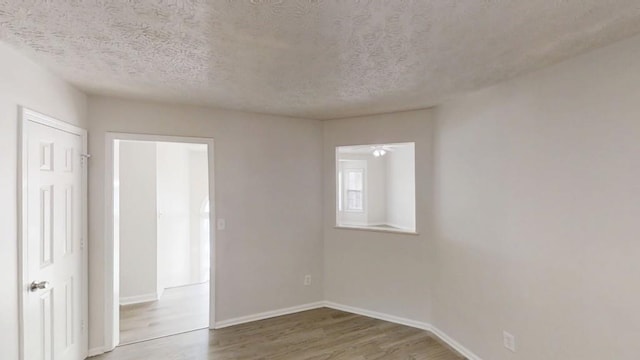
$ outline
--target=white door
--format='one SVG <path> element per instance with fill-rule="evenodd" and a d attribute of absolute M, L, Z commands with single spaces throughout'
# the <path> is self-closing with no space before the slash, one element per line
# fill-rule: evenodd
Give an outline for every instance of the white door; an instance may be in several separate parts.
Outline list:
<path fill-rule="evenodd" d="M 23 126 L 23 203 L 23 233 L 22 276 L 24 289 L 22 294 L 23 360 L 81 360 L 86 356 L 85 301 L 85 284 L 83 230 L 83 165 L 81 155 L 83 151 L 83 136 L 29 120 L 26 114 Z"/>

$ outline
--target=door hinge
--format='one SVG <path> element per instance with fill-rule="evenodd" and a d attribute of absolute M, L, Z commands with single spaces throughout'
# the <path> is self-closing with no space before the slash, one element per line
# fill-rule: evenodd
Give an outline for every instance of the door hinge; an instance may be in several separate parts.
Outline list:
<path fill-rule="evenodd" d="M 81 158 L 81 162 L 82 166 L 86 165 L 86 164 L 91 156 L 91 155 L 86 153 L 82 153 L 81 155 L 80 153 Z"/>

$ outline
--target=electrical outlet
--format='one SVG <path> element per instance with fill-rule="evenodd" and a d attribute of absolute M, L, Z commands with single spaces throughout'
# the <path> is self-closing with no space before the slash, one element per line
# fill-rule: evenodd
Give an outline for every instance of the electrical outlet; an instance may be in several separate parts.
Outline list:
<path fill-rule="evenodd" d="M 311 275 L 306 275 L 304 278 L 304 285 L 307 286 L 311 285 Z"/>
<path fill-rule="evenodd" d="M 516 352 L 516 343 L 515 336 L 505 331 L 503 331 L 503 344 L 505 348 L 513 352 Z"/>

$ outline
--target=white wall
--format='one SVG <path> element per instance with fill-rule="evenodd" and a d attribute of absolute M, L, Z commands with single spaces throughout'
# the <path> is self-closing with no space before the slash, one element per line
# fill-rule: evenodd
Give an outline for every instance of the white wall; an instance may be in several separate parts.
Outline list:
<path fill-rule="evenodd" d="M 158 270 L 161 288 L 175 287 L 193 283 L 191 279 L 191 260 L 190 209 L 189 151 L 187 145 L 178 143 L 157 142 L 157 190 L 158 234 L 158 245 L 160 257 L 158 261 Z"/>
<path fill-rule="evenodd" d="M 413 144 L 404 144 L 395 148 L 394 152 L 389 152 L 384 156 L 387 158 L 386 185 L 386 195 L 387 193 L 386 208 L 387 224 L 405 230 L 415 231 L 416 216 L 415 211 L 415 150 Z"/>
<path fill-rule="evenodd" d="M 433 261 L 429 241 L 432 168 L 432 121 L 430 111 L 416 111 L 384 115 L 328 121 L 324 122 L 324 182 L 325 296 L 327 300 L 343 304 L 426 322 L 431 320 L 430 311 L 431 303 L 430 281 Z M 417 226 L 418 235 L 392 234 L 362 230 L 335 229 L 336 190 L 335 147 L 347 144 L 379 144 L 401 142 L 416 142 L 416 182 L 422 185 L 416 189 L 416 205 L 419 216 Z"/>
<path fill-rule="evenodd" d="M 152 142 L 141 142 L 119 141 L 119 177 L 120 201 L 119 222 L 120 234 L 119 241 L 120 255 L 119 259 L 120 265 L 120 298 L 126 302 L 136 300 L 131 298 L 156 296 L 158 289 L 158 261 L 156 199 L 156 144 Z"/>
<path fill-rule="evenodd" d="M 521 78 L 456 99 L 438 108 L 435 149 L 437 274 L 434 291 L 434 323 L 485 360 L 596 359 L 633 360 L 640 354 L 640 260 L 640 61 L 640 37 L 636 37 Z M 501 338 L 503 329 L 515 334 L 518 349 L 515 355 L 502 348 Z"/>
<path fill-rule="evenodd" d="M 190 222 L 190 251 L 191 255 L 190 268 L 190 280 L 192 283 L 197 282 L 209 281 L 209 235 L 202 232 L 202 220 L 208 221 L 208 218 L 203 218 L 201 212 L 203 203 L 208 197 L 208 169 L 207 148 L 203 145 L 198 145 L 202 150 L 198 148 L 190 148 L 188 153 L 189 175 L 189 200 Z"/>
<path fill-rule="evenodd" d="M 288 118 L 219 110 L 204 107 L 184 106 L 102 97 L 91 97 L 89 101 L 90 135 L 90 150 L 93 156 L 90 165 L 90 264 L 91 290 L 90 347 L 99 347 L 103 344 L 104 266 L 104 200 L 105 132 L 109 131 L 186 136 L 211 137 L 215 139 L 215 195 L 217 216 L 226 219 L 227 229 L 216 233 L 217 284 L 216 289 L 217 321 L 323 300 L 323 279 L 322 208 L 322 123 L 318 121 Z M 311 274 L 313 278 L 312 286 L 303 286 L 304 274 Z"/>
<path fill-rule="evenodd" d="M 17 204 L 17 172 L 18 126 L 18 104 L 53 117 L 86 128 L 86 97 L 76 89 L 1 42 L 0 44 L 0 205 L 0 263 L 0 335 L 0 353 L 4 359 L 18 359 L 18 275 Z"/>

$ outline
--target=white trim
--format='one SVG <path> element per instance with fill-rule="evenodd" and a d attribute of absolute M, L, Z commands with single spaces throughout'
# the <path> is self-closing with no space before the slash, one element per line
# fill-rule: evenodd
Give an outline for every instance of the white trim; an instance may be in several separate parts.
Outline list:
<path fill-rule="evenodd" d="M 113 182 L 114 178 L 113 169 L 113 145 L 115 140 L 123 140 L 203 144 L 207 145 L 209 180 L 210 224 L 215 224 L 215 172 L 214 139 L 208 138 L 164 135 L 106 132 L 105 137 L 105 185 L 104 189 L 105 201 L 105 242 L 104 255 L 105 259 L 104 270 L 105 287 L 104 322 L 104 342 L 103 351 L 111 351 L 119 344 L 119 322 L 115 320 L 119 317 L 119 300 L 116 296 L 114 273 L 115 267 L 113 221 Z M 209 328 L 213 330 L 215 322 L 215 308 L 217 294 L 216 269 L 216 226 L 210 226 L 210 297 Z"/>
<path fill-rule="evenodd" d="M 458 342 L 436 327 L 432 327 L 431 333 L 437 337 L 452 348 L 464 356 L 469 360 L 483 360 L 479 356 L 475 354 Z"/>
<path fill-rule="evenodd" d="M 92 357 L 100 355 L 105 353 L 104 348 L 105 347 L 96 347 L 88 350 L 88 354 L 87 357 Z"/>
<path fill-rule="evenodd" d="M 152 293 L 126 297 L 120 297 L 119 302 L 120 305 L 129 305 L 149 302 L 156 301 L 160 298 L 161 294 L 156 292 Z"/>
<path fill-rule="evenodd" d="M 319 308 L 325 307 L 325 303 L 321 301 L 312 303 L 301 305 L 275 310 L 254 314 L 225 320 L 215 323 L 215 329 L 220 329 L 232 326 L 256 321 L 280 316 L 287 315 Z"/>
<path fill-rule="evenodd" d="M 448 335 L 439 329 L 428 323 L 409 319 L 392 315 L 350 306 L 328 301 L 324 302 L 325 307 L 373 318 L 412 327 L 428 331 L 436 337 L 469 360 L 482 360 L 481 358 Z"/>
<path fill-rule="evenodd" d="M 18 150 L 18 250 L 18 259 L 19 329 L 19 358 L 24 359 L 24 323 L 25 299 L 24 294 L 27 290 L 26 285 L 30 279 L 26 279 L 27 269 L 26 248 L 27 242 L 22 238 L 27 235 L 26 227 L 27 209 L 25 205 L 27 200 L 27 151 L 27 130 L 26 123 L 30 122 L 46 126 L 75 135 L 81 138 L 82 153 L 86 154 L 88 150 L 87 141 L 87 130 L 26 108 L 22 106 L 18 106 L 19 117 L 18 122 L 19 137 Z M 81 309 L 84 328 L 81 335 L 81 350 L 85 357 L 88 353 L 88 256 L 89 249 L 88 240 L 88 199 L 87 186 L 88 172 L 88 165 L 84 159 L 84 164 L 81 168 L 81 204 L 82 240 L 83 245 L 82 258 L 82 270 L 83 276 L 81 280 L 82 292 L 82 300 Z"/>
<path fill-rule="evenodd" d="M 325 307 L 337 310 L 343 311 L 368 317 L 386 321 L 407 326 L 429 331 L 432 331 L 432 326 L 427 323 L 409 319 L 387 314 L 369 310 L 359 308 L 328 301 L 324 302 Z"/>
<path fill-rule="evenodd" d="M 76 135 L 83 137 L 86 137 L 86 130 L 71 124 L 37 112 L 29 109 L 25 107 L 19 106 L 19 111 L 21 115 L 21 122 L 29 121 L 54 128 L 63 131 Z"/>

